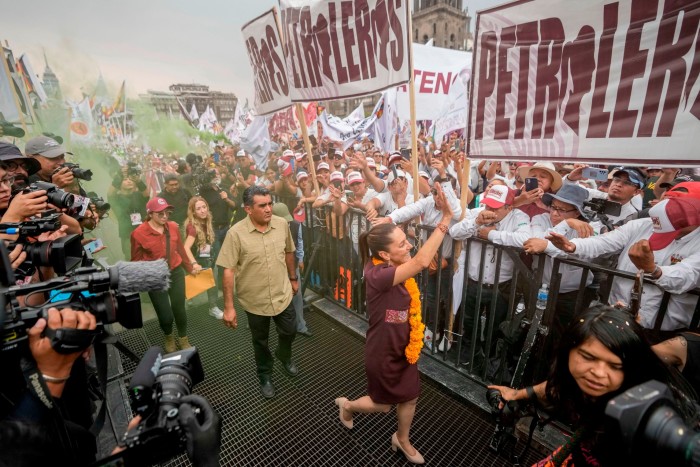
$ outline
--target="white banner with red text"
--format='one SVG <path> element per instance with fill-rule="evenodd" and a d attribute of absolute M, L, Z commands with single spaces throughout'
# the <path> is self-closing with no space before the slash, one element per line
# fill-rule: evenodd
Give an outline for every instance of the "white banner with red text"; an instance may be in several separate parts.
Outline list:
<path fill-rule="evenodd" d="M 583 2 L 560 0 L 536 0 L 515 2 L 479 12 L 478 16 L 469 122 L 470 154 L 472 158 L 565 161 L 646 165 L 650 162 L 681 166 L 700 165 L 700 95 L 700 49 L 697 38 L 700 15 L 700 2 L 668 0 L 590 0 Z"/>
<path fill-rule="evenodd" d="M 435 120 L 442 115 L 440 111 L 448 105 L 451 86 L 459 76 L 465 76 L 469 79 L 472 63 L 472 53 L 461 51 L 412 43 L 413 52 L 416 120 Z M 408 85 L 398 86 L 397 99 L 398 115 L 403 119 L 408 119 L 410 110 L 409 104 Z M 467 104 L 465 99 L 464 106 L 466 112 Z"/>
<path fill-rule="evenodd" d="M 374 0 L 352 1 L 330 0 L 280 0 L 282 33 L 286 46 L 286 58 L 291 100 L 295 102 L 348 98 L 366 95 L 405 83 L 409 80 L 410 60 L 409 48 L 411 33 L 409 29 L 409 6 L 407 0 Z"/>
<path fill-rule="evenodd" d="M 289 85 L 285 61 L 283 44 L 279 34 L 276 16 L 278 11 L 274 8 L 245 24 L 241 29 L 244 41 L 254 76 L 254 86 L 255 92 L 254 107 L 257 115 L 266 115 L 280 110 L 291 105 Z"/>

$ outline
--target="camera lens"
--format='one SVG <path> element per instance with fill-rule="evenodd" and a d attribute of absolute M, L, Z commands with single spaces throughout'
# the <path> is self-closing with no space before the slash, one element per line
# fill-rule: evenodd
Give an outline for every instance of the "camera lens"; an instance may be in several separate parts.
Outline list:
<path fill-rule="evenodd" d="M 47 192 L 48 202 L 60 208 L 69 208 L 73 206 L 75 201 L 75 196 L 72 194 L 59 189 L 55 189 L 57 190 Z"/>

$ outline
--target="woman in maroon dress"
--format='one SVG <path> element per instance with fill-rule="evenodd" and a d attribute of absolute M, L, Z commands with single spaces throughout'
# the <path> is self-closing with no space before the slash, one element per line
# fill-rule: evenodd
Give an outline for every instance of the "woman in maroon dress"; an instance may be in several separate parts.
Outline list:
<path fill-rule="evenodd" d="M 409 433 L 420 391 L 420 380 L 417 365 L 408 361 L 406 356 L 414 352 L 408 350 L 410 332 L 409 313 L 412 298 L 404 283 L 429 266 L 443 240 L 452 218 L 452 212 L 439 185 L 436 183 L 436 206 L 441 206 L 443 217 L 433 233 L 412 259 L 410 255 L 412 248 L 403 230 L 392 224 L 378 224 L 360 236 L 359 245 L 365 267 L 364 274 L 369 321 L 369 328 L 366 335 L 365 362 L 369 394 L 352 401 L 340 396 L 335 401 L 339 408 L 339 417 L 345 427 L 353 428 L 353 413 L 388 412 L 393 404 L 397 404 L 398 431 L 392 435 L 392 450 L 400 449 L 411 463 L 424 464 L 424 459 L 409 441 Z"/>

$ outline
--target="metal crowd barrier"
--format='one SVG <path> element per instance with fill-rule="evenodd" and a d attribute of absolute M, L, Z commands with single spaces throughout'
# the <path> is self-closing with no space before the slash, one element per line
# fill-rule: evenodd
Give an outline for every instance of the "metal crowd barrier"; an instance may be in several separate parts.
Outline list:
<path fill-rule="evenodd" d="M 535 306 L 543 275 L 543 266 L 530 266 L 530 259 L 538 258 L 537 264 L 544 265 L 544 255 L 527 256 L 521 249 L 498 245 L 475 237 L 464 241 L 452 241 L 452 254 L 445 269 L 441 268 L 443 249 L 439 248 L 436 260 L 437 270 L 432 275 L 426 270 L 417 278 L 421 294 L 424 324 L 434 334 L 423 350 L 424 354 L 482 384 L 498 383 L 518 387 L 540 381 L 546 377 L 553 355 L 553 335 L 561 275 L 559 270 L 562 263 L 582 268 L 581 286 L 575 295 L 573 313 L 577 313 L 596 301 L 607 303 L 611 282 L 616 277 L 635 280 L 635 275 L 597 264 L 574 260 L 557 258 L 553 261 L 547 306 L 543 314 L 538 314 Z M 304 206 L 305 219 L 302 225 L 305 250 L 305 265 L 303 287 L 309 287 L 318 294 L 366 320 L 367 314 L 363 283 L 363 267 L 357 248 L 358 235 L 371 227 L 363 211 L 351 208 L 342 217 L 331 214 L 332 207 L 314 209 L 308 204 Z M 477 244 L 482 246 L 478 264 L 484 264 L 487 250 L 492 248 L 495 265 L 494 287 L 483 283 L 484 268 L 479 268 L 478 281 L 468 279 L 471 251 Z M 464 277 L 461 281 L 461 299 L 457 308 L 453 309 L 454 290 L 453 281 L 459 254 L 464 254 Z M 435 227 L 418 224 L 408 228 L 418 247 L 433 231 Z M 667 309 L 670 294 L 665 292 L 656 320 L 655 331 L 659 330 Z M 588 271 L 606 276 L 597 287 L 585 287 Z M 511 280 L 503 280 L 501 265 L 505 257 L 512 261 L 513 268 Z M 690 329 L 696 329 L 700 320 L 700 299 L 694 311 Z M 689 292 L 700 296 L 700 288 Z"/>

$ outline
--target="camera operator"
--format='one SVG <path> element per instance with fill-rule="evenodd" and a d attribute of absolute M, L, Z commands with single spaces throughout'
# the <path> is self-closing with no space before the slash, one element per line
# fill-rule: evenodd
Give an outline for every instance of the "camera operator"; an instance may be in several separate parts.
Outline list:
<path fill-rule="evenodd" d="M 200 196 L 205 199 L 212 215 L 212 223 L 216 240 L 217 250 L 221 247 L 230 225 L 232 214 L 232 210 L 236 208 L 236 203 L 229 197 L 229 193 L 222 188 L 222 180 L 219 170 L 215 168 L 210 170 L 211 181 L 200 188 Z"/>
<path fill-rule="evenodd" d="M 76 180 L 71 169 L 67 167 L 60 168 L 65 162 L 65 154 L 73 154 L 69 152 L 66 152 L 63 146 L 53 139 L 43 135 L 30 139 L 26 144 L 25 149 L 25 153 L 39 162 L 41 168 L 34 174 L 29 177 L 29 182 L 42 181 L 53 183 L 58 187 L 70 191 L 74 188 Z"/>
<path fill-rule="evenodd" d="M 149 200 L 147 186 L 133 173 L 128 177 L 120 176 L 116 177 L 108 191 L 108 200 L 113 210 L 114 216 L 117 222 L 120 241 L 124 258 L 128 260 L 131 256 L 131 233 L 146 220 L 146 204 Z M 125 175 L 127 173 L 128 167 L 124 166 L 122 170 Z M 119 183 L 115 188 L 115 182 Z"/>
<path fill-rule="evenodd" d="M 179 179 L 175 174 L 167 174 L 164 179 L 164 188 L 157 196 L 166 200 L 169 205 L 173 206 L 173 211 L 170 220 L 177 223 L 180 227 L 181 231 L 184 232 L 184 226 L 187 215 L 188 203 L 192 196 L 192 194 L 187 190 L 181 187 Z"/>
<path fill-rule="evenodd" d="M 587 189 L 589 193 L 589 198 L 604 198 L 621 204 L 621 211 L 618 216 L 611 215 L 606 216 L 611 223 L 617 223 L 624 220 L 641 210 L 643 199 L 643 191 L 646 185 L 646 179 L 639 169 L 632 167 L 619 167 L 614 169 L 610 173 L 610 184 L 607 193 L 597 190 Z M 582 164 L 576 166 L 576 168 L 563 179 L 564 184 L 573 183 L 577 184 L 579 180 L 583 180 L 583 169 L 587 168 L 587 165 Z"/>
<path fill-rule="evenodd" d="M 488 386 L 493 390 L 500 392 L 500 404 L 496 401 L 496 411 L 507 401 L 527 400 L 540 402 L 552 406 L 558 418 L 573 425 L 574 433 L 563 446 L 556 449 L 554 453 L 536 465 L 594 465 L 604 467 L 609 466 L 628 465 L 626 454 L 617 441 L 606 432 L 605 409 L 608 401 L 627 390 L 650 379 L 655 379 L 669 385 L 682 415 L 689 419 L 695 415 L 693 390 L 677 372 L 673 371 L 654 354 L 644 336 L 644 331 L 626 311 L 602 305 L 586 309 L 566 331 L 561 340 L 548 379 L 542 383 L 522 389 L 515 389 L 502 386 Z"/>
<path fill-rule="evenodd" d="M 56 439 L 62 437 L 69 440 L 68 445 L 59 446 L 65 451 L 60 453 L 54 452 L 46 453 L 66 460 L 74 458 L 77 464 L 82 465 L 94 461 L 96 452 L 96 440 L 87 430 L 91 420 L 86 427 L 80 411 L 70 400 L 69 389 L 70 383 L 85 384 L 75 372 L 74 362 L 84 353 L 84 349 L 68 354 L 57 353 L 52 347 L 50 339 L 43 335 L 46 328 L 63 329 L 94 330 L 96 326 L 95 317 L 90 313 L 66 308 L 59 310 L 51 307 L 48 311 L 48 319 L 39 319 L 33 327 L 28 330 L 28 347 L 36 367 L 30 371 L 25 369 L 26 379 L 17 361 L 13 362 L 6 358 L 2 359 L 3 384 L 0 388 L 0 419 L 10 421 L 17 421 L 36 426 L 48 431 L 51 438 Z M 8 451 L 17 449 L 16 440 L 2 439 L 4 445 L 0 450 L 4 457 Z M 13 456 L 12 463 L 21 463 L 21 459 Z M 24 446 L 27 450 L 36 449 L 36 446 Z"/>

